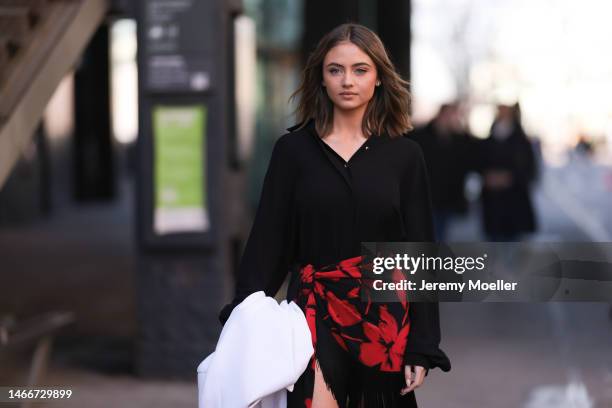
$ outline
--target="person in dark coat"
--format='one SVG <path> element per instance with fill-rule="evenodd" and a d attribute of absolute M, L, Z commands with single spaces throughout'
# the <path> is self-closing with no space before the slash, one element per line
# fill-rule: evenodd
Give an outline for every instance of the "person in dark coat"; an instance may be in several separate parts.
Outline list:
<path fill-rule="evenodd" d="M 531 198 L 530 187 L 536 176 L 536 165 L 533 148 L 522 127 L 520 117 L 519 105 L 511 106 L 500 105 L 488 138 L 480 142 L 479 156 L 480 168 L 483 179 L 483 186 L 481 196 L 483 224 L 485 234 L 490 241 L 515 241 L 520 239 L 523 234 L 534 232 L 536 228 L 536 221 Z"/>
<path fill-rule="evenodd" d="M 446 239 L 447 229 L 453 218 L 464 215 L 467 211 L 468 205 L 464 192 L 465 182 L 468 172 L 474 169 L 475 142 L 473 137 L 462 127 L 458 103 L 443 104 L 434 118 L 424 126 L 407 135 L 417 142 L 422 148 L 426 163 L 431 187 L 432 201 L 436 239 L 441 242 Z"/>
<path fill-rule="evenodd" d="M 232 309 L 251 293 L 261 290 L 274 297 L 289 272 L 287 300 L 294 301 L 304 311 L 311 333 L 315 354 L 288 396 L 288 408 L 324 407 L 329 408 L 413 408 L 417 406 L 414 390 L 423 383 L 428 370 L 438 367 L 445 371 L 450 370 L 450 360 L 440 348 L 440 328 L 438 304 L 434 302 L 409 302 L 406 293 L 391 292 L 398 301 L 373 303 L 363 274 L 369 265 L 362 255 L 361 242 L 427 242 L 433 240 L 433 225 L 426 168 L 419 145 L 403 136 L 411 129 L 407 84 L 395 70 L 379 37 L 365 26 L 345 23 L 324 36 L 307 61 L 299 89 L 298 124 L 276 141 L 265 178 L 257 213 L 239 266 L 234 300 L 222 309 L 219 317 L 222 324 L 228 319 Z"/>

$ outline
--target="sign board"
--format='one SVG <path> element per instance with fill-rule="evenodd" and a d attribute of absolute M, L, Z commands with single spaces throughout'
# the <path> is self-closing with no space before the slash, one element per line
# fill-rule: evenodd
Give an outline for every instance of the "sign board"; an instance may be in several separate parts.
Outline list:
<path fill-rule="evenodd" d="M 145 79 L 144 84 L 146 90 L 156 92 L 200 92 L 210 90 L 214 81 L 213 66 L 212 62 L 214 58 L 213 54 L 215 33 L 210 24 L 202 23 L 207 21 L 207 16 L 212 15 L 214 3 L 200 0 L 149 0 L 145 2 L 144 18 L 144 31 Z"/>
<path fill-rule="evenodd" d="M 159 235 L 190 232 L 207 232 L 210 227 L 210 221 L 208 207 L 206 175 L 206 131 L 207 111 L 205 105 L 166 106 L 158 105 L 152 108 L 153 123 L 154 177 L 154 220 L 153 225 L 155 233 Z"/>

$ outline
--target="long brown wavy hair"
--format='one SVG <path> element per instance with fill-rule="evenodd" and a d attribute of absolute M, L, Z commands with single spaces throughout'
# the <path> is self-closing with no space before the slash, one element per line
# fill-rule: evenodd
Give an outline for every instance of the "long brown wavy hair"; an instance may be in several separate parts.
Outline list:
<path fill-rule="evenodd" d="M 323 61 L 328 52 L 339 43 L 346 41 L 353 43 L 369 56 L 376 65 L 378 77 L 381 84 L 375 88 L 375 92 L 366 109 L 362 124 L 362 130 L 365 135 L 375 134 L 379 135 L 386 134 L 394 138 L 412 130 L 412 126 L 409 113 L 410 109 L 410 94 L 408 90 L 408 82 L 401 78 L 390 59 L 380 38 L 372 31 L 364 26 L 358 24 L 348 23 L 336 27 L 322 38 L 314 51 L 310 54 L 302 74 L 300 86 L 290 97 L 290 101 L 298 97 L 299 103 L 295 111 L 298 122 L 304 126 L 309 119 L 314 118 L 317 132 L 323 137 L 332 132 L 333 120 L 333 104 L 322 85 L 323 75 Z"/>

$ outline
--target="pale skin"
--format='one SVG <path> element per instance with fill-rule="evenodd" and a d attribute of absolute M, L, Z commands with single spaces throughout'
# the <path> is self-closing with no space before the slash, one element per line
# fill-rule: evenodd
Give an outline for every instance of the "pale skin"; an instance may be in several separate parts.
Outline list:
<path fill-rule="evenodd" d="M 368 103 L 374 94 L 376 87 L 381 85 L 375 64 L 369 56 L 353 43 L 349 42 L 341 42 L 331 49 L 326 55 L 323 62 L 323 85 L 334 106 L 332 131 L 322 139 L 331 147 L 347 162 L 367 139 L 368 135 L 364 135 L 362 131 L 362 122 Z M 339 408 L 331 392 L 327 388 L 317 361 L 316 365 L 312 408 Z M 405 365 L 404 370 L 406 386 L 399 392 L 403 395 L 414 390 L 423 384 L 426 371 L 424 367 L 415 365 Z"/>

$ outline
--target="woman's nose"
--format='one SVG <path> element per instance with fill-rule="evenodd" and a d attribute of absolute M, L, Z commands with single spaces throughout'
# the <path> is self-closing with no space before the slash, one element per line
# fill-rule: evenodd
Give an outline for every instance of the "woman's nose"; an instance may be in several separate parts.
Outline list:
<path fill-rule="evenodd" d="M 353 79 L 351 74 L 346 74 L 343 76 L 342 85 L 346 87 L 354 85 L 353 84 Z"/>

